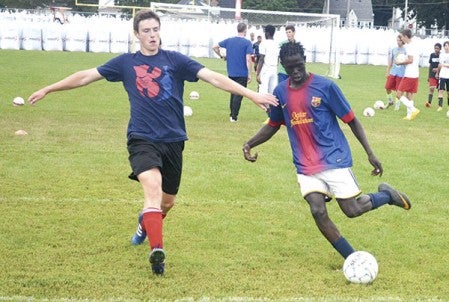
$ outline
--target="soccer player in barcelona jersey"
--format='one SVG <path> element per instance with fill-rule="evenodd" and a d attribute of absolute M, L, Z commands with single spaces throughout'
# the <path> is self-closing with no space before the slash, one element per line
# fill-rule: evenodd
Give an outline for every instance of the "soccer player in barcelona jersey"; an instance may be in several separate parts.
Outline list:
<path fill-rule="evenodd" d="M 247 97 L 265 111 L 267 105 L 274 105 L 278 103 L 273 95 L 257 93 L 240 85 L 223 75 L 210 70 L 199 63 L 178 52 L 162 50 L 160 46 L 160 18 L 154 11 L 142 10 L 135 15 L 133 22 L 134 33 L 140 43 L 140 50 L 135 53 L 126 53 L 118 56 L 96 68 L 79 71 L 58 82 L 47 86 L 33 93 L 28 100 L 31 104 L 35 104 L 49 93 L 81 87 L 102 79 L 114 82 L 121 81 L 128 95 L 130 106 L 130 117 L 127 133 L 129 159 L 132 171 L 129 178 L 140 182 L 143 190 L 144 204 L 138 219 L 138 228 L 131 240 L 132 245 L 142 244 L 148 237 L 150 248 L 149 260 L 153 273 L 160 276 L 165 272 L 165 253 L 162 234 L 163 218 L 174 205 L 181 179 L 182 165 L 182 154 L 187 137 L 183 112 L 184 81 L 195 82 L 200 79 L 228 92 Z"/>
<path fill-rule="evenodd" d="M 287 43 L 281 46 L 280 58 L 289 78 L 279 83 L 273 92 L 279 101 L 279 105 L 271 107 L 269 111 L 269 122 L 265 125 L 250 139 L 242 146 L 245 159 L 252 162 L 256 162 L 257 154 L 251 155 L 251 148 L 268 141 L 284 124 L 287 130 L 297 174 L 297 178 L 302 195 L 309 204 L 311 213 L 319 230 L 344 259 L 355 251 L 350 244 L 340 233 L 336 226 L 329 217 L 326 207 L 326 203 L 335 198 L 344 214 L 348 217 L 356 217 L 386 204 L 394 205 L 409 211 L 411 204 L 406 195 L 398 191 L 385 182 L 378 185 L 378 192 L 362 194 L 351 170 L 352 164 L 352 156 L 347 140 L 340 127 L 337 118 L 348 125 L 357 139 L 363 147 L 373 168 L 372 176 L 382 175 L 383 171 L 381 163 L 374 154 L 369 144 L 361 124 L 355 115 L 342 92 L 334 82 L 326 78 L 306 71 L 304 56 L 304 49 L 300 43 Z"/>

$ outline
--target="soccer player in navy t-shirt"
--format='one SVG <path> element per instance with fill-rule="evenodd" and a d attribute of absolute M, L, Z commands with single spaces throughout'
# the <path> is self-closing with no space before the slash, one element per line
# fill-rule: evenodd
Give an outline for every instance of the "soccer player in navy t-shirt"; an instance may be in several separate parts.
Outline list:
<path fill-rule="evenodd" d="M 342 236 L 328 215 L 325 203 L 335 198 L 345 215 L 349 217 L 355 217 L 388 203 L 409 210 L 412 205 L 406 195 L 394 189 L 386 183 L 381 183 L 378 188 L 378 192 L 363 195 L 351 171 L 352 159 L 350 148 L 346 138 L 339 125 L 338 119 L 347 124 L 366 152 L 370 163 L 374 168 L 370 174 L 375 175 L 382 175 L 383 170 L 380 162 L 375 156 L 368 142 L 364 131 L 344 95 L 334 82 L 324 77 L 306 72 L 303 46 L 299 43 L 287 43 L 282 45 L 280 53 L 281 63 L 289 76 L 287 80 L 280 82 L 273 92 L 279 101 L 279 105 L 271 107 L 269 112 L 270 118 L 269 122 L 260 129 L 258 133 L 244 144 L 243 151 L 245 159 L 254 162 L 257 158 L 257 154 L 251 156 L 251 148 L 263 143 L 271 138 L 279 129 L 281 125 L 285 125 L 287 130 L 298 180 L 302 195 L 308 203 L 313 217 L 320 231 L 338 252 L 346 259 L 354 250 L 347 240 Z"/>
<path fill-rule="evenodd" d="M 140 43 L 140 52 L 122 54 L 98 67 L 77 72 L 60 81 L 45 87 L 33 93 L 28 100 L 32 105 L 43 98 L 49 93 L 81 87 L 102 79 L 114 82 L 121 81 L 128 95 L 130 106 L 130 118 L 127 132 L 129 159 L 132 170 L 130 178 L 140 182 L 144 193 L 144 205 L 139 217 L 138 228 L 131 241 L 132 244 L 142 244 L 147 236 L 151 250 L 149 260 L 154 274 L 163 275 L 165 266 L 165 251 L 163 247 L 162 219 L 173 206 L 180 184 L 182 168 L 182 152 L 187 139 L 183 111 L 183 93 L 185 81 L 195 82 L 200 79 L 229 92 L 247 97 L 262 109 L 266 110 L 266 105 L 276 105 L 278 100 L 272 95 L 257 93 L 242 86 L 223 75 L 212 71 L 195 61 L 177 52 L 160 49 L 160 19 L 156 13 L 148 10 L 142 10 L 135 15 L 133 23 L 134 33 Z"/>

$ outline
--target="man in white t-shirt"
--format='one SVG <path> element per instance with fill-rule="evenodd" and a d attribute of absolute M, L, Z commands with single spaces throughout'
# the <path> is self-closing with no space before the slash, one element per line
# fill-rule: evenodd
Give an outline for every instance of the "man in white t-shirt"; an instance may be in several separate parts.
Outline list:
<path fill-rule="evenodd" d="M 438 71 L 436 74 L 436 78 L 439 79 L 438 95 L 438 99 L 440 107 L 438 108 L 442 108 L 443 100 L 443 94 L 445 89 L 447 91 L 448 105 L 449 107 L 449 41 L 445 41 L 443 45 L 444 49 L 444 52 L 441 52 L 440 55 L 439 60 Z"/>
<path fill-rule="evenodd" d="M 412 33 L 410 29 L 405 29 L 400 32 L 400 37 L 404 44 L 406 51 L 407 58 L 402 61 L 396 61 L 396 65 L 405 65 L 405 71 L 404 76 L 398 86 L 397 91 L 397 97 L 407 108 L 407 114 L 404 120 L 413 120 L 419 114 L 420 110 L 415 107 L 413 99 L 418 90 L 419 78 L 419 57 L 420 51 L 417 44 L 412 40 Z"/>
<path fill-rule="evenodd" d="M 259 93 L 272 93 L 274 89 L 278 84 L 277 71 L 278 69 L 279 45 L 274 41 L 275 27 L 271 25 L 267 25 L 264 29 L 265 36 L 265 40 L 260 43 L 259 48 L 259 52 L 260 56 L 256 72 L 257 80 L 259 84 Z"/>

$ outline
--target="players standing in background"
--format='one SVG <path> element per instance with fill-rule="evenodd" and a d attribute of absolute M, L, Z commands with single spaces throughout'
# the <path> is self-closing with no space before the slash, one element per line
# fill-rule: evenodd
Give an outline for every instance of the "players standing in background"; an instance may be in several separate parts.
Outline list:
<path fill-rule="evenodd" d="M 281 62 L 289 76 L 288 80 L 279 83 L 274 92 L 280 104 L 269 109 L 270 122 L 263 126 L 258 133 L 246 142 L 243 147 L 243 151 L 245 159 L 252 162 L 256 161 L 258 155 L 251 156 L 251 149 L 267 141 L 284 125 L 287 130 L 297 174 L 298 181 L 302 195 L 309 204 L 311 213 L 319 230 L 344 259 L 355 250 L 342 235 L 329 217 L 326 205 L 332 198 L 336 199 L 340 208 L 348 218 L 356 217 L 386 204 L 394 205 L 409 210 L 411 206 L 410 202 L 406 195 L 394 189 L 386 183 L 381 183 L 378 187 L 378 192 L 363 195 L 352 173 L 352 157 L 348 142 L 340 126 L 338 119 L 347 124 L 365 151 L 370 163 L 374 168 L 371 173 L 373 176 L 382 175 L 383 171 L 381 164 L 374 154 L 369 144 L 361 124 L 356 117 L 344 95 L 334 82 L 326 78 L 306 71 L 304 56 L 304 49 L 300 43 L 289 43 L 282 45 L 280 52 Z"/>
<path fill-rule="evenodd" d="M 387 97 L 387 109 L 395 103 L 395 110 L 399 110 L 400 104 L 399 100 L 394 101 L 395 96 L 393 95 L 393 91 L 397 92 L 397 88 L 404 75 L 405 69 L 405 65 L 398 65 L 395 63 L 396 57 L 400 54 L 405 54 L 405 49 L 403 46 L 404 44 L 399 36 L 396 37 L 397 47 L 392 48 L 389 52 L 388 61 L 386 72 L 386 81 L 385 86 Z"/>
<path fill-rule="evenodd" d="M 251 56 L 253 51 L 251 42 L 245 38 L 247 33 L 247 26 L 244 22 L 237 25 L 237 36 L 229 38 L 219 42 L 218 45 L 213 46 L 213 49 L 217 55 L 226 60 L 227 70 L 228 76 L 234 81 L 245 87 L 251 82 L 252 64 Z M 231 93 L 230 98 L 230 122 L 237 122 L 243 96 Z M 220 48 L 226 49 L 226 57 L 221 56 Z"/>
<path fill-rule="evenodd" d="M 434 52 L 430 54 L 429 61 L 429 71 L 428 75 L 429 91 L 428 100 L 425 104 L 426 107 L 430 109 L 433 97 L 433 95 L 435 90 L 438 86 L 438 80 L 436 77 L 436 73 L 438 72 L 439 58 L 440 52 L 442 47 L 440 43 L 436 43 L 434 46 Z M 437 111 L 441 111 L 442 109 L 442 104 L 439 104 L 439 109 L 438 107 Z"/>
<path fill-rule="evenodd" d="M 295 27 L 292 25 L 288 25 L 285 27 L 285 31 L 287 38 L 288 39 L 280 43 L 280 47 L 284 44 L 289 42 L 294 43 L 295 41 Z M 278 83 L 288 78 L 288 76 L 282 64 L 279 64 L 278 77 Z"/>
<path fill-rule="evenodd" d="M 264 27 L 265 39 L 260 45 L 259 48 L 260 56 L 256 72 L 257 81 L 259 84 L 259 92 L 264 93 L 272 93 L 278 82 L 277 73 L 278 69 L 279 51 L 279 45 L 274 41 L 275 27 L 271 25 L 268 25 Z"/>
<path fill-rule="evenodd" d="M 257 41 L 252 45 L 254 53 L 253 54 L 254 70 L 256 73 L 260 55 L 259 48 L 262 41 L 262 36 L 258 35 L 257 37 Z"/>
<path fill-rule="evenodd" d="M 410 29 L 405 29 L 401 31 L 399 36 L 404 43 L 404 47 L 406 48 L 407 60 L 400 62 L 396 61 L 396 64 L 401 65 L 405 65 L 405 71 L 404 76 L 398 86 L 396 95 L 399 100 L 407 107 L 407 114 L 404 120 L 413 120 L 421 111 L 414 106 L 413 96 L 417 93 L 418 89 L 419 79 L 419 60 L 420 52 L 419 47 L 412 39 L 412 33 Z"/>
<path fill-rule="evenodd" d="M 273 96 L 259 94 L 242 86 L 223 75 L 209 70 L 199 63 L 178 52 L 160 49 L 160 18 L 154 11 L 142 10 L 135 15 L 133 22 L 134 33 L 142 48 L 137 53 L 126 53 L 118 56 L 98 67 L 76 72 L 60 81 L 45 87 L 33 93 L 28 100 L 31 104 L 35 104 L 49 93 L 81 87 L 102 79 L 114 82 L 122 81 L 130 103 L 130 118 L 127 131 L 127 144 L 132 171 L 129 178 L 140 182 L 144 195 L 144 205 L 138 219 L 138 228 L 131 241 L 134 245 L 143 243 L 148 236 L 150 248 L 149 261 L 154 274 L 163 275 L 165 267 L 165 252 L 163 244 L 163 219 L 169 210 L 174 206 L 181 179 L 182 167 L 182 155 L 187 137 L 183 112 L 184 81 L 195 82 L 200 79 L 222 89 L 237 95 L 244 95 L 265 110 L 267 105 L 278 104 Z"/>
<path fill-rule="evenodd" d="M 250 39 L 251 43 L 255 43 L 255 34 L 256 33 L 252 32 L 250 34 Z"/>
<path fill-rule="evenodd" d="M 440 53 L 438 70 L 437 73 L 437 78 L 439 79 L 438 96 L 439 107 L 438 109 L 442 108 L 444 91 L 445 89 L 447 93 L 447 97 L 448 107 L 449 105 L 449 41 L 447 41 L 443 44 L 444 48 L 444 52 Z"/>

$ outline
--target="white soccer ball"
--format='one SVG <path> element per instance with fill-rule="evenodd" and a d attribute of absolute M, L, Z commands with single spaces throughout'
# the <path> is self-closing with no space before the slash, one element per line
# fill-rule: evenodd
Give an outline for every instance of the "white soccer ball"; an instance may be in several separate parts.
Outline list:
<path fill-rule="evenodd" d="M 16 132 L 15 130 L 15 135 L 20 136 L 24 136 L 29 134 L 24 130 L 17 130 Z"/>
<path fill-rule="evenodd" d="M 192 100 L 198 100 L 200 96 L 198 92 L 196 91 L 192 91 L 191 93 L 190 91 L 189 98 Z"/>
<path fill-rule="evenodd" d="M 369 107 L 368 107 L 364 109 L 363 112 L 363 116 L 368 117 L 373 117 L 375 114 L 375 112 L 373 108 Z"/>
<path fill-rule="evenodd" d="M 188 106 L 184 106 L 184 116 L 192 116 L 193 112 L 192 108 Z"/>
<path fill-rule="evenodd" d="M 374 103 L 373 107 L 375 107 L 373 108 L 379 110 L 379 109 L 383 110 L 381 109 L 385 109 L 386 106 L 385 105 L 383 101 L 382 100 L 378 100 Z"/>
<path fill-rule="evenodd" d="M 344 262 L 343 267 L 343 272 L 346 279 L 351 283 L 366 284 L 372 283 L 376 278 L 378 274 L 378 264 L 376 259 L 373 255 L 368 252 L 364 251 L 356 251 L 347 257 Z"/>
<path fill-rule="evenodd" d="M 405 54 L 401 53 L 397 55 L 395 59 L 396 62 L 398 63 L 402 63 L 407 60 L 408 56 Z"/>
<path fill-rule="evenodd" d="M 15 97 L 13 100 L 13 105 L 16 106 L 21 106 L 25 104 L 25 102 L 23 98 L 21 97 Z"/>
<path fill-rule="evenodd" d="M 446 115 L 449 119 L 449 109 L 446 113 Z"/>

